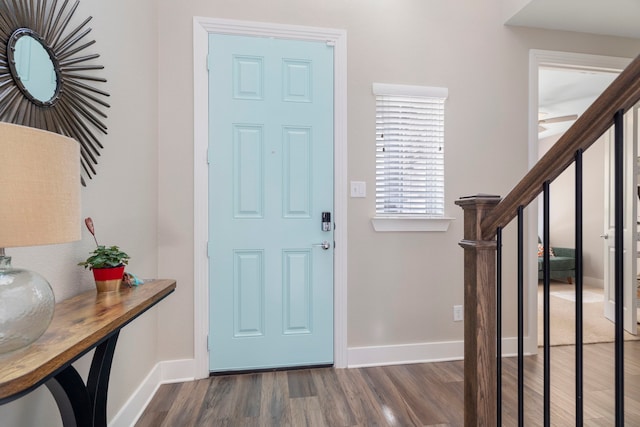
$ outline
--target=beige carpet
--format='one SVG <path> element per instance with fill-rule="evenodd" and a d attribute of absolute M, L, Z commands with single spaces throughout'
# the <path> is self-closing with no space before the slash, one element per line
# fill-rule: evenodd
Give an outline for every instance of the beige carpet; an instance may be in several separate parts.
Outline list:
<path fill-rule="evenodd" d="M 551 326 L 551 346 L 575 344 L 575 298 L 574 285 L 558 283 L 552 283 L 550 290 Z M 614 324 L 605 318 L 603 314 L 603 307 L 604 301 L 602 288 L 584 287 L 583 294 L 583 340 L 585 344 L 605 342 L 613 342 L 615 338 Z M 543 287 L 539 284 L 538 289 L 538 345 L 543 345 Z M 625 332 L 625 340 L 640 340 L 639 336 L 634 336 Z"/>

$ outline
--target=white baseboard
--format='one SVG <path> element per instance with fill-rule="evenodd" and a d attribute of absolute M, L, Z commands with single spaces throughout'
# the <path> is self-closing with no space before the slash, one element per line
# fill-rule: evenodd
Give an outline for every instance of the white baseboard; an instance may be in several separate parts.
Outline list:
<path fill-rule="evenodd" d="M 502 357 L 516 357 L 518 353 L 518 342 L 517 337 L 502 338 Z M 537 346 L 537 334 L 535 337 L 531 336 L 525 336 L 524 341 L 524 356 L 534 355 L 537 354 L 538 347 Z"/>
<path fill-rule="evenodd" d="M 459 360 L 463 359 L 463 341 L 451 341 L 449 342 L 421 343 L 384 346 L 354 347 L 348 349 L 348 368 L 361 367 L 432 362 L 440 361 Z"/>
<path fill-rule="evenodd" d="M 385 346 L 353 347 L 348 349 L 348 368 L 392 365 L 462 360 L 464 356 L 464 341 L 450 341 L 448 342 L 420 343 Z M 517 338 L 502 338 L 502 349 L 503 357 L 517 356 Z M 536 346 L 532 352 L 530 346 L 525 346 L 525 355 L 535 354 Z M 525 337 L 525 344 L 528 342 L 528 337 Z"/>
<path fill-rule="evenodd" d="M 130 427 L 134 425 L 155 394 L 160 385 L 164 384 L 177 382 L 190 381 L 194 379 L 195 365 L 195 359 L 184 359 L 182 360 L 165 361 L 157 363 L 154 367 L 136 390 L 132 394 L 128 400 L 108 424 L 111 427 Z"/>

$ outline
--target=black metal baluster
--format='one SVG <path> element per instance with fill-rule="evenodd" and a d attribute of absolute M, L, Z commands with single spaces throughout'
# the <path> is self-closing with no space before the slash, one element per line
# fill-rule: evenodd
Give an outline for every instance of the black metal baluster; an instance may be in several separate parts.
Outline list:
<path fill-rule="evenodd" d="M 624 353 L 623 328 L 623 218 L 624 196 L 623 192 L 624 176 L 623 167 L 624 145 L 623 118 L 624 110 L 618 110 L 614 118 L 614 188 L 615 196 L 614 200 L 615 212 L 615 282 L 615 413 L 615 427 L 624 427 Z"/>
<path fill-rule="evenodd" d="M 524 222 L 523 207 L 519 206 L 517 211 L 518 231 L 518 288 L 517 292 L 518 304 L 518 390 L 518 422 L 520 427 L 524 426 L 524 277 L 523 234 Z"/>
<path fill-rule="evenodd" d="M 551 382 L 550 377 L 551 360 L 550 355 L 550 258 L 550 182 L 546 181 L 543 185 L 543 263 L 543 335 L 544 344 L 543 348 L 544 360 L 543 376 L 544 378 L 544 390 L 543 394 L 544 398 L 544 427 L 550 426 L 550 395 L 551 397 L 550 386 Z"/>
<path fill-rule="evenodd" d="M 502 423 L 502 419 L 501 415 L 502 411 L 502 362 L 501 364 L 502 356 L 502 272 L 502 228 L 497 228 L 497 250 L 496 281 L 496 334 L 497 338 L 496 345 L 496 352 L 497 358 L 496 362 L 497 384 L 496 396 L 497 404 L 497 426 L 501 427 Z"/>
<path fill-rule="evenodd" d="M 575 246 L 576 250 L 575 279 L 575 336 L 576 340 L 575 355 L 575 371 L 576 379 L 575 383 L 576 405 L 576 426 L 583 426 L 583 407 L 584 403 L 583 394 L 583 288 L 583 202 L 582 179 L 583 175 L 582 150 L 577 150 L 575 157 Z"/>

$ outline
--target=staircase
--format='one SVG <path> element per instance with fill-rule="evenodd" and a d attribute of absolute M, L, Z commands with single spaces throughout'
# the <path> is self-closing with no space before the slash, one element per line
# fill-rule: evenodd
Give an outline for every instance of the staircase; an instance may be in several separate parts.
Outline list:
<path fill-rule="evenodd" d="M 518 238 L 518 413 L 520 426 L 524 425 L 524 366 L 524 275 L 523 254 L 524 240 L 523 213 L 525 208 L 542 193 L 544 202 L 544 219 L 543 246 L 549 248 L 549 184 L 571 165 L 575 163 L 576 191 L 575 247 L 576 251 L 576 425 L 582 425 L 583 404 L 582 385 L 582 317 L 581 306 L 583 273 L 582 228 L 582 154 L 613 125 L 615 136 L 615 217 L 616 229 L 622 229 L 623 211 L 623 114 L 640 101 L 640 56 L 638 56 L 584 113 L 560 139 L 521 180 L 506 197 L 479 195 L 461 198 L 456 202 L 464 211 L 464 236 L 460 244 L 464 251 L 464 315 L 465 321 L 464 342 L 465 378 L 464 383 L 465 427 L 502 425 L 501 414 L 501 311 L 502 229 L 513 221 L 517 220 Z M 615 375 L 616 379 L 616 426 L 624 426 L 624 375 L 622 303 L 616 305 Z M 550 377 L 548 296 L 545 300 L 544 391 L 543 425 L 550 426 Z M 616 233 L 615 287 L 616 301 L 622 302 L 622 233 Z M 549 254 L 546 250 L 543 266 L 545 272 L 544 287 L 549 288 Z M 635 188 L 631 197 L 635 197 Z"/>

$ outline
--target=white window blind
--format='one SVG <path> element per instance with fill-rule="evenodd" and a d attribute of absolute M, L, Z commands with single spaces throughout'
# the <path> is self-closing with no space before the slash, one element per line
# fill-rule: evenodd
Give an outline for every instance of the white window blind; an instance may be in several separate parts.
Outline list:
<path fill-rule="evenodd" d="M 376 97 L 376 215 L 401 216 L 444 217 L 444 105 L 448 89 L 410 86 L 373 84 Z"/>

